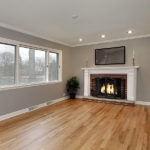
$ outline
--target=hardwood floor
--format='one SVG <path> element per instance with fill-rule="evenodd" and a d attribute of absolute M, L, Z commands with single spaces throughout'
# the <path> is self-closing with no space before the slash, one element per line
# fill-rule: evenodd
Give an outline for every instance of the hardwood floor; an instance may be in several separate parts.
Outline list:
<path fill-rule="evenodd" d="M 80 100 L 66 100 L 55 104 L 20 116 L 15 117 L 5 121 L 0 122 L 0 150 L 150 150 L 150 107 L 146 106 L 125 106 L 108 104 L 89 102 L 84 101 Z"/>

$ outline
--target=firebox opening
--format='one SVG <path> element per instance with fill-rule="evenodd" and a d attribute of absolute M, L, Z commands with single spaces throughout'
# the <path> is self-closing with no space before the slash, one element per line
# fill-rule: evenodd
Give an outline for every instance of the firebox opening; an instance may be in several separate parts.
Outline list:
<path fill-rule="evenodd" d="M 126 99 L 125 89 L 126 80 L 121 78 L 114 78 L 104 77 L 102 78 L 96 78 L 92 79 L 92 84 L 91 95 L 97 97 L 105 98 L 118 99 Z"/>

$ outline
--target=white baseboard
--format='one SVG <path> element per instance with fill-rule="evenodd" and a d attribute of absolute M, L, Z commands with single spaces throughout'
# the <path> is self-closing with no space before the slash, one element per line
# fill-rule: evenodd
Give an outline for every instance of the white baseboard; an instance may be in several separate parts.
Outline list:
<path fill-rule="evenodd" d="M 51 105 L 58 102 L 68 99 L 67 95 L 66 97 L 63 97 L 55 100 L 51 100 L 44 103 L 29 107 L 29 108 L 22 109 L 15 112 L 14 112 L 0 116 L 0 121 L 4 120 L 17 116 L 31 111 L 28 109 L 32 107 L 33 109 L 34 107 L 33 111 L 46 106 Z"/>
<path fill-rule="evenodd" d="M 150 102 L 138 101 L 136 101 L 135 104 L 137 105 L 141 105 L 150 106 Z"/>
<path fill-rule="evenodd" d="M 4 120 L 17 116 L 31 111 L 28 109 L 32 107 L 34 108 L 33 111 L 46 106 L 51 105 L 58 102 L 68 99 L 68 96 L 65 97 L 63 97 L 55 100 L 51 100 L 44 103 L 29 107 L 29 108 L 22 109 L 15 112 L 14 112 L 0 116 L 0 121 Z M 137 105 L 141 105 L 150 106 L 150 102 L 138 101 L 136 101 L 135 104 Z M 84 96 L 79 95 L 75 96 L 80 99 L 82 99 Z"/>
<path fill-rule="evenodd" d="M 75 97 L 81 99 L 85 96 L 78 95 Z"/>

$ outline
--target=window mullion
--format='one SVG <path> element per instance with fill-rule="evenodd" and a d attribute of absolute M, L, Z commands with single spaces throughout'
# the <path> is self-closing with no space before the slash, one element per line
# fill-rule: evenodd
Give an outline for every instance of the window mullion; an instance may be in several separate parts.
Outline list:
<path fill-rule="evenodd" d="M 19 84 L 19 47 L 20 46 L 16 45 L 16 57 L 15 58 L 16 64 L 15 68 L 16 66 L 15 73 L 15 83 L 18 84 Z"/>
<path fill-rule="evenodd" d="M 58 71 L 58 80 L 62 81 L 62 52 L 59 52 L 58 60 L 59 64 Z"/>
<path fill-rule="evenodd" d="M 49 82 L 49 51 L 47 51 L 46 54 L 46 81 Z"/>

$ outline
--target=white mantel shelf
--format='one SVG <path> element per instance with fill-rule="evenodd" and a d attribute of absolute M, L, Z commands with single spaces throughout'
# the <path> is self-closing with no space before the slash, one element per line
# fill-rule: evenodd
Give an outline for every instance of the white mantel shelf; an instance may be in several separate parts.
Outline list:
<path fill-rule="evenodd" d="M 110 66 L 108 67 L 100 67 L 86 68 L 82 68 L 82 69 L 84 72 L 84 96 L 87 97 L 87 96 L 91 96 L 90 93 L 90 75 L 93 74 L 126 74 L 127 76 L 127 100 L 132 101 L 136 101 L 136 96 L 137 80 L 137 71 L 139 67 L 140 66 L 116 66 L 110 67 Z"/>
<path fill-rule="evenodd" d="M 140 67 L 138 66 L 122 66 L 124 67 L 120 66 L 118 67 L 100 67 L 86 68 L 80 68 L 83 70 L 98 70 L 96 69 L 101 70 L 110 70 L 123 69 L 137 69 Z"/>

